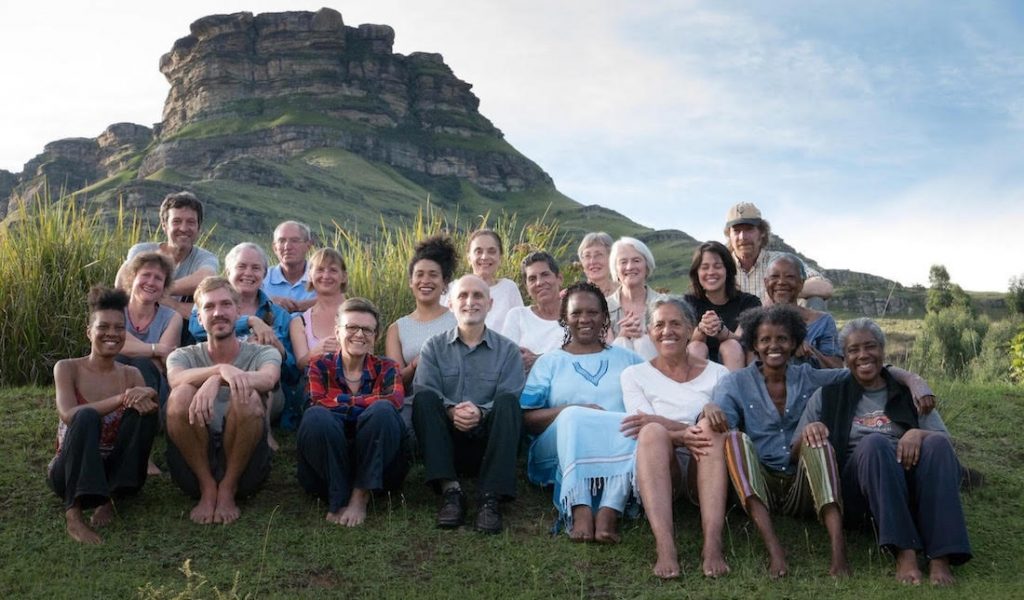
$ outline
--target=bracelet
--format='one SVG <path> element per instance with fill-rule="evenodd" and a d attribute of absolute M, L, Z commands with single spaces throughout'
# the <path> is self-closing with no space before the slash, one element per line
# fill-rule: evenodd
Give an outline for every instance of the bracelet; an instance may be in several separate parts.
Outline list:
<path fill-rule="evenodd" d="M 151 353 L 151 357 L 155 357 L 156 355 L 156 345 L 152 343 L 150 345 Z"/>

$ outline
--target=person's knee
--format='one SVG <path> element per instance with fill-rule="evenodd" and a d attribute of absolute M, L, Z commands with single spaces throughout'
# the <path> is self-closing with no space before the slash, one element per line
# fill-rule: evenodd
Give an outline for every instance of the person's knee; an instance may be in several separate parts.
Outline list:
<path fill-rule="evenodd" d="M 424 390 L 416 393 L 413 400 L 413 414 L 422 413 L 427 413 L 443 409 L 443 400 L 436 392 L 429 390 Z"/>
<path fill-rule="evenodd" d="M 745 353 L 739 341 L 734 339 L 727 339 L 729 340 L 722 341 L 719 346 L 719 354 L 721 359 L 731 358 L 738 359 L 744 357 Z"/>
<path fill-rule="evenodd" d="M 660 423 L 653 422 L 648 423 L 641 427 L 637 437 L 637 441 L 639 446 L 646 449 L 656 447 L 660 447 L 671 444 L 671 439 L 668 430 Z"/>
<path fill-rule="evenodd" d="M 244 402 L 238 399 L 231 398 L 230 411 L 234 413 L 236 418 L 242 420 L 263 420 L 265 413 L 265 408 L 263 403 L 263 399 L 259 393 L 254 391 L 250 393 L 248 400 Z"/>
<path fill-rule="evenodd" d="M 690 341 L 687 346 L 687 351 L 690 356 L 703 359 L 707 359 L 709 355 L 709 350 L 706 343 L 699 341 Z"/>
<path fill-rule="evenodd" d="M 360 420 L 385 420 L 393 418 L 398 412 L 391 403 L 386 401 L 381 400 L 373 403 L 364 409 L 360 416 Z"/>
<path fill-rule="evenodd" d="M 313 406 L 306 410 L 302 417 L 299 427 L 299 431 L 298 436 L 302 436 L 321 431 L 329 425 L 333 418 L 329 410 L 322 406 Z"/>
<path fill-rule="evenodd" d="M 501 394 L 494 398 L 491 410 L 498 414 L 503 414 L 509 412 L 518 414 L 521 413 L 521 408 L 518 397 L 512 394 Z"/>
<path fill-rule="evenodd" d="M 883 456 L 887 454 L 893 454 L 892 447 L 888 437 L 880 433 L 870 433 L 862 438 L 858 444 L 858 453 L 864 456 Z"/>
<path fill-rule="evenodd" d="M 185 384 L 175 387 L 172 389 L 168 397 L 166 408 L 168 419 L 176 419 L 187 418 L 189 408 L 197 390 L 194 386 Z"/>
<path fill-rule="evenodd" d="M 940 434 L 929 434 L 923 440 L 921 446 L 921 452 L 923 456 L 926 453 L 937 455 L 955 455 L 955 451 L 948 436 Z"/>
<path fill-rule="evenodd" d="M 102 417 L 96 409 L 91 407 L 85 406 L 76 411 L 70 424 L 82 427 L 98 426 L 102 422 Z"/>

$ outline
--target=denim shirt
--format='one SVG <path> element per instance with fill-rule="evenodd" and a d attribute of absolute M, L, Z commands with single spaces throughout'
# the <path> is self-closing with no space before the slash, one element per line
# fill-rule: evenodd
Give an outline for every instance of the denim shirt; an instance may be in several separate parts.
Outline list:
<path fill-rule="evenodd" d="M 761 362 L 756 362 L 743 369 L 729 374 L 719 381 L 713 392 L 712 401 L 722 409 L 728 420 L 729 428 L 744 431 L 752 440 L 762 463 L 771 470 L 791 472 L 795 469 L 790 460 L 791 447 L 790 442 L 810 397 L 821 386 L 840 381 L 850 373 L 847 369 L 816 369 L 807 364 L 789 364 L 786 373 L 786 400 L 784 412 L 780 415 L 771 398 L 760 370 Z"/>

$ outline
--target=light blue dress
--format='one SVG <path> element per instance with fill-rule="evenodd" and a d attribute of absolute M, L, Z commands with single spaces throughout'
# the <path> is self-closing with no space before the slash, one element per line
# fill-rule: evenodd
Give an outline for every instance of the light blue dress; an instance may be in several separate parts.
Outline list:
<path fill-rule="evenodd" d="M 635 440 L 622 434 L 620 429 L 625 413 L 620 378 L 623 369 L 644 361 L 637 353 L 618 347 L 609 347 L 597 353 L 578 355 L 560 349 L 541 355 L 532 368 L 521 396 L 521 406 L 524 410 L 596 403 L 605 410 L 574 406 L 562 410 L 546 430 L 535 438 L 530 446 L 527 470 L 529 480 L 540 485 L 554 485 L 554 502 L 566 523 L 571 527 L 571 510 L 574 505 L 587 504 L 595 508 L 608 507 L 622 512 L 628 499 L 634 471 Z"/>

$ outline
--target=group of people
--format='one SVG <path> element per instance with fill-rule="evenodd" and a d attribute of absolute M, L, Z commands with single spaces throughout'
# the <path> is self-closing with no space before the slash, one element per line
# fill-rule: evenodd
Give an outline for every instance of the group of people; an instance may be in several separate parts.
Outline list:
<path fill-rule="evenodd" d="M 918 554 L 926 558 L 932 584 L 953 583 L 951 567 L 969 560 L 971 551 L 959 495 L 960 466 L 927 384 L 918 376 L 884 364 L 885 335 L 870 319 L 853 319 L 840 331 L 823 307 L 832 285 L 795 255 L 766 250 L 770 228 L 755 205 L 743 202 L 729 209 L 725 229 L 728 245 L 709 240 L 695 251 L 689 272 L 692 290 L 684 296 L 660 293 L 648 285 L 656 263 L 647 245 L 635 238 L 588 233 L 577 250 L 586 280 L 566 286 L 555 256 L 533 251 L 519 265 L 530 305 L 525 307 L 517 283 L 497 276 L 505 252 L 499 235 L 487 228 L 472 232 L 465 257 L 473 272 L 456 277 L 461 254 L 446 235 L 421 239 L 408 263 L 408 281 L 416 309 L 387 326 L 372 301 L 349 295 L 345 261 L 334 248 L 315 249 L 308 225 L 287 220 L 274 231 L 275 267 L 257 244 L 241 243 L 227 252 L 224 278 L 216 256 L 196 246 L 204 208 L 194 194 L 169 194 L 159 210 L 166 241 L 133 246 L 112 290 L 97 286 L 89 296 L 89 356 L 59 361 L 55 367 L 58 449 L 49 469 L 49 484 L 63 500 L 69 536 L 95 544 L 118 496 L 137 492 L 157 467 L 148 457 L 161 425 L 167 434 L 166 466 L 174 483 L 198 501 L 189 516 L 195 523 L 232 523 L 241 515 L 236 499 L 256 492 L 267 475 L 276 446 L 270 423 L 296 430 L 297 478 L 303 489 L 326 500 L 328 521 L 352 527 L 364 523 L 373 493 L 400 487 L 418 454 L 426 481 L 440 496 L 437 527 L 456 528 L 467 522 L 466 477 L 476 477 L 474 529 L 488 534 L 502 531 L 502 504 L 516 496 L 519 449 L 528 441 L 527 479 L 552 489 L 560 528 L 578 542 L 618 543 L 620 517 L 638 503 L 656 538 L 654 574 L 667 579 L 679 576 L 672 503 L 682 495 L 700 508 L 702 571 L 712 578 L 729 572 L 722 536 L 727 507 L 737 502 L 753 521 L 767 546 L 770 577 L 787 574 L 786 552 L 772 525 L 771 514 L 814 514 L 828 529 L 833 576 L 849 574 L 843 527 L 870 519 L 882 545 L 895 555 L 897 580 L 915 584 L 924 580 Z M 383 331 L 385 355 L 374 354 Z"/>

